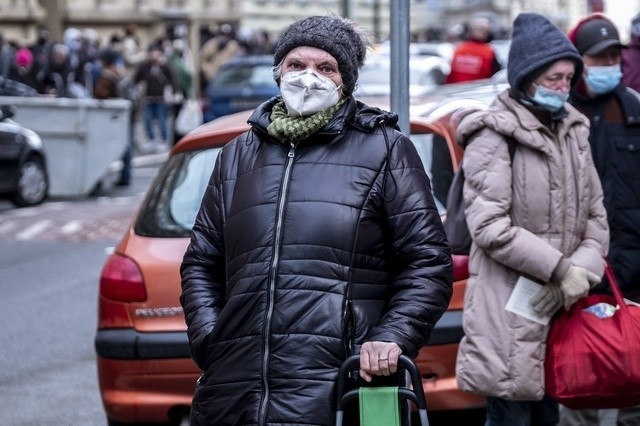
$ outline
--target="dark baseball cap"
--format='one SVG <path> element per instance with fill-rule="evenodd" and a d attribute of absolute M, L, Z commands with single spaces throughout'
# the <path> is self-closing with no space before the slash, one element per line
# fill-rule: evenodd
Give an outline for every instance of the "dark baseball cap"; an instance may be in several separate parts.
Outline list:
<path fill-rule="evenodd" d="M 595 18 L 586 21 L 577 29 L 574 43 L 580 54 L 584 54 L 593 55 L 598 53 L 611 46 L 618 46 L 622 48 L 627 47 L 621 42 L 618 31 L 613 23 L 607 19 L 601 18 Z"/>

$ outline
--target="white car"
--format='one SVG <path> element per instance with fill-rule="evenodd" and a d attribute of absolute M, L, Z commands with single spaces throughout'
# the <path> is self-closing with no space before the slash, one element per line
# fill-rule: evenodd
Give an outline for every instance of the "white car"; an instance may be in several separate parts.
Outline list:
<path fill-rule="evenodd" d="M 447 60 L 439 56 L 428 56 L 410 55 L 409 60 L 409 98 L 418 97 L 426 94 L 443 84 L 450 71 L 450 65 Z M 363 67 L 360 71 L 357 86 L 353 94 L 357 97 L 389 97 L 391 89 L 391 77 L 390 73 L 391 61 L 390 56 L 384 53 L 379 53 L 368 57 Z"/>

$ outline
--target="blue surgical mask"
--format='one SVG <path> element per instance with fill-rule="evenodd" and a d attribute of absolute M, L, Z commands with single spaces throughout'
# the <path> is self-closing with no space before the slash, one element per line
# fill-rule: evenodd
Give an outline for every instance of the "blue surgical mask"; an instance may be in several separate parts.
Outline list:
<path fill-rule="evenodd" d="M 598 95 L 612 92 L 620 83 L 622 76 L 620 63 L 616 65 L 608 66 L 591 66 L 587 67 L 587 72 L 585 78 L 585 82 L 589 90 L 594 94 Z"/>
<path fill-rule="evenodd" d="M 563 107 L 569 96 L 569 93 L 562 92 L 549 89 L 543 86 L 535 85 L 535 93 L 531 99 L 537 104 L 553 112 L 560 110 Z"/>

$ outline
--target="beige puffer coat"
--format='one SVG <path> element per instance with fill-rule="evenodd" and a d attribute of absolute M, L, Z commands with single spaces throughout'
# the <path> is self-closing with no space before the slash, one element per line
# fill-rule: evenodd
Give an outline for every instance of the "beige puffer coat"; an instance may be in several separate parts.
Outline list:
<path fill-rule="evenodd" d="M 604 269 L 604 256 L 608 249 L 609 236 L 601 186 L 590 154 L 588 120 L 567 103 L 568 115 L 558 125 L 557 138 L 528 110 L 505 92 L 498 96 L 488 111 L 475 113 L 463 119 L 458 128 L 458 141 L 464 145 L 472 141 L 466 148 L 464 157 L 466 218 L 473 241 L 470 256 L 470 275 L 465 296 L 463 323 L 465 334 L 460 346 L 457 361 L 457 381 L 462 390 L 512 400 L 534 401 L 544 397 L 544 362 L 548 327 L 506 311 L 504 307 L 518 277 L 524 274 L 546 284 L 563 258 L 602 277 Z M 512 169 L 506 137 L 512 138 L 516 143 Z"/>

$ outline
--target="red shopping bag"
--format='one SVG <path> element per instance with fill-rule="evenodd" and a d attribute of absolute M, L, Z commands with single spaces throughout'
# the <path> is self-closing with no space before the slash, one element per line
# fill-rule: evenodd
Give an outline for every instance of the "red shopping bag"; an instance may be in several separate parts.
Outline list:
<path fill-rule="evenodd" d="M 626 305 L 609 264 L 605 272 L 614 296 L 604 295 L 591 295 L 579 300 L 567 311 L 563 311 L 553 320 L 547 343 L 547 353 L 545 363 L 545 380 L 547 393 L 558 402 L 572 409 L 583 409 L 622 408 L 640 405 L 640 306 Z M 600 318 L 584 309 L 602 302 L 619 307 L 611 317 Z"/>

